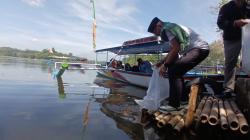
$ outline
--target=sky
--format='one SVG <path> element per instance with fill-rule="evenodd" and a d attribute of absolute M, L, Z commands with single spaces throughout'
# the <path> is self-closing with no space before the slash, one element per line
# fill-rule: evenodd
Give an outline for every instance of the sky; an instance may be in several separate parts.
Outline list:
<path fill-rule="evenodd" d="M 51 48 L 53 47 L 57 51 L 65 53 L 73 53 L 74 55 L 83 57 L 94 60 L 95 56 L 92 43 L 92 24 L 93 20 L 92 7 L 90 0 L 0 0 L 0 47 L 9 47 L 21 49 L 40 50 Z M 153 35 L 147 32 L 147 28 L 151 20 L 156 16 L 163 20 L 180 24 L 191 28 L 199 34 L 205 40 L 210 43 L 220 38 L 216 30 L 217 24 L 216 26 L 217 15 L 213 13 L 211 7 L 218 5 L 219 0 L 139 0 L 94 0 L 95 4 L 96 18 L 97 25 L 96 34 L 96 49 L 100 49 L 118 46 L 122 44 L 125 41 L 149 36 Z"/>

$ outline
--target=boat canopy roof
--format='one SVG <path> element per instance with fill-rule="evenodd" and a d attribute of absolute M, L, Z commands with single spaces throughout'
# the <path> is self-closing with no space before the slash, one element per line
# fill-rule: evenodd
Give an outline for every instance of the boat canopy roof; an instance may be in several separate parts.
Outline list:
<path fill-rule="evenodd" d="M 151 36 L 149 37 L 141 38 L 133 40 L 125 41 L 122 46 L 115 47 L 109 48 L 104 49 L 96 50 L 97 54 L 99 52 L 104 52 L 108 51 L 119 55 L 136 54 L 154 54 L 165 53 L 169 51 L 170 49 L 170 47 L 168 43 L 165 43 L 158 41 L 157 37 L 153 36 Z"/>

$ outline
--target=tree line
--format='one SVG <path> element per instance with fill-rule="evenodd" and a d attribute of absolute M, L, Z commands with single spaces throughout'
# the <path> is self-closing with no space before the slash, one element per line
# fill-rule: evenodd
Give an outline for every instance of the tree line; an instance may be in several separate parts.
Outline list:
<path fill-rule="evenodd" d="M 54 57 L 54 56 L 61 57 L 77 58 L 75 59 L 79 58 L 80 59 L 79 57 L 73 56 L 73 54 L 72 53 L 66 54 L 59 52 L 57 52 L 53 47 L 52 50 L 53 53 L 51 53 L 48 49 L 44 49 L 40 51 L 31 50 L 25 49 L 27 50 L 22 50 L 14 48 L 8 47 L 0 47 L 0 56 L 5 56 L 18 57 L 34 59 L 50 59 Z"/>

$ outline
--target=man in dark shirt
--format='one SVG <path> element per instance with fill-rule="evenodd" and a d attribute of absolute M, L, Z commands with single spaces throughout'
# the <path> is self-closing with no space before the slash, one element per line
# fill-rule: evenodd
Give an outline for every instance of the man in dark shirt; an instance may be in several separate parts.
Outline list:
<path fill-rule="evenodd" d="M 235 92 L 234 91 L 235 83 L 235 77 L 237 60 L 240 53 L 241 47 L 241 43 L 242 33 L 241 28 L 245 25 L 249 23 L 250 23 L 250 20 L 246 18 L 247 13 L 245 0 L 232 0 L 221 7 L 217 21 L 217 24 L 219 28 L 223 30 L 223 36 L 225 59 L 225 70 L 224 75 L 225 73 L 224 84 L 224 93 L 225 97 L 231 97 L 231 93 Z"/>

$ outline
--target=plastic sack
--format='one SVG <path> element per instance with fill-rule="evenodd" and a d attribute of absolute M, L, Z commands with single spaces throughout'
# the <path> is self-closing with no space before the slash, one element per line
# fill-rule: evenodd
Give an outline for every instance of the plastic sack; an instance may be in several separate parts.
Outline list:
<path fill-rule="evenodd" d="M 168 78 L 164 78 L 159 75 L 159 69 L 157 68 L 153 68 L 153 73 L 148 87 L 147 94 L 142 100 L 135 100 L 135 102 L 141 106 L 143 108 L 145 108 L 149 110 L 157 110 L 160 106 L 162 101 L 167 98 L 169 97 L 169 82 Z"/>
<path fill-rule="evenodd" d="M 246 74 L 250 76 L 250 61 L 249 57 L 250 51 L 250 39 L 249 41 L 250 35 L 250 24 L 248 24 L 243 27 L 242 35 L 243 33 L 242 38 L 242 69 Z"/>

